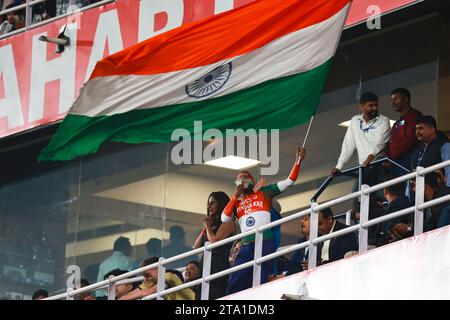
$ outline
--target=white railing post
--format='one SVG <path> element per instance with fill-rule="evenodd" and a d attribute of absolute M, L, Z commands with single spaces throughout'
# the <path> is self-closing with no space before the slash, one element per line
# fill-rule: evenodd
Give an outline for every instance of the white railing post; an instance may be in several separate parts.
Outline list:
<path fill-rule="evenodd" d="M 346 213 L 345 218 L 347 227 L 348 226 L 352 225 L 351 224 L 351 216 L 352 210 L 348 210 Z"/>
<path fill-rule="evenodd" d="M 108 279 L 108 289 L 107 287 L 108 293 L 108 300 L 115 300 L 116 298 L 116 282 L 112 282 L 111 279 L 115 276 L 111 275 L 110 275 Z"/>
<path fill-rule="evenodd" d="M 201 296 L 201 300 L 208 300 L 209 298 L 209 289 L 210 285 L 209 281 L 205 281 L 204 279 L 210 275 L 211 265 L 212 256 L 212 252 L 211 251 L 207 249 L 207 247 L 210 243 L 208 240 L 204 245 L 203 264 L 202 269 L 202 275 Z"/>
<path fill-rule="evenodd" d="M 31 25 L 32 21 L 32 13 L 33 7 L 28 3 L 32 1 L 31 0 L 26 0 L 26 5 L 27 5 L 25 9 L 25 27 L 27 28 Z"/>
<path fill-rule="evenodd" d="M 257 231 L 255 235 L 254 259 L 253 272 L 253 287 L 258 286 L 261 282 L 261 265 L 256 263 L 256 259 L 257 260 L 262 257 L 263 241 L 263 234 L 261 231 Z"/>
<path fill-rule="evenodd" d="M 423 210 L 418 210 L 418 206 L 424 203 L 425 176 L 422 176 L 418 174 L 418 170 L 419 171 L 423 169 L 423 167 L 417 167 L 416 169 L 416 173 L 415 196 L 415 206 L 414 229 L 414 235 L 418 235 L 422 233 L 423 233 L 423 229 L 424 217 Z"/>
<path fill-rule="evenodd" d="M 361 191 L 360 211 L 359 234 L 359 251 L 360 253 L 365 252 L 367 251 L 368 239 L 368 229 L 361 226 L 369 220 L 369 212 L 370 194 L 365 194 L 364 191 L 365 190 L 370 187 L 367 185 L 362 185 L 361 188 L 362 193 Z"/>
<path fill-rule="evenodd" d="M 66 292 L 67 296 L 66 295 L 66 300 L 74 300 L 74 296 L 71 295 L 71 292 L 75 290 L 74 289 L 70 287 L 68 287 Z"/>
<path fill-rule="evenodd" d="M 166 269 L 164 265 L 162 265 L 162 262 L 165 260 L 163 259 L 165 258 L 161 257 L 159 259 L 158 269 L 157 288 L 157 300 L 164 300 L 164 297 L 160 296 L 159 294 L 160 292 L 165 290 L 165 275 Z"/>
<path fill-rule="evenodd" d="M 318 236 L 318 212 L 314 209 L 319 205 L 315 202 L 312 202 L 311 205 L 310 227 L 310 240 L 308 256 L 308 269 L 310 269 L 316 267 L 317 261 L 317 245 L 312 243 L 312 241 L 316 239 Z"/>
<path fill-rule="evenodd" d="M 359 167 L 358 172 L 358 191 L 360 191 L 362 187 L 363 179 L 363 167 Z"/>

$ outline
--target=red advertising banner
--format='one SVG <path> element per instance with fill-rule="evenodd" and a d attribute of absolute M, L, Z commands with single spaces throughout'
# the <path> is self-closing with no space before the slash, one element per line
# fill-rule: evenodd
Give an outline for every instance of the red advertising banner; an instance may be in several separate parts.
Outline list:
<path fill-rule="evenodd" d="M 109 4 L 90 9 L 25 32 L 0 40 L 0 138 L 62 119 L 76 98 L 81 87 L 89 77 L 97 61 L 134 44 L 181 25 L 244 5 L 255 0 L 118 0 Z M 382 12 L 386 12 L 419 1 L 409 0 L 354 0 L 349 15 L 346 25 L 350 26 Z M 39 40 L 40 36 L 56 37 L 65 26 L 65 33 L 70 39 L 70 45 L 61 53 L 56 53 L 57 45 Z"/>

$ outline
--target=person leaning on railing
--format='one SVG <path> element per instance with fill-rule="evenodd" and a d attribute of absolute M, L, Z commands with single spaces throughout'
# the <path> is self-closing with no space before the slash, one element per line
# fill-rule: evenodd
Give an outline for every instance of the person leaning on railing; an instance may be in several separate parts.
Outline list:
<path fill-rule="evenodd" d="M 158 274 L 158 268 L 156 267 L 144 272 L 143 275 L 145 279 L 138 288 L 123 296 L 118 300 L 136 300 L 153 294 L 157 292 Z M 165 273 L 165 285 L 164 289 L 167 289 L 181 285 L 185 282 L 181 272 L 171 269 L 167 269 Z M 169 294 L 164 295 L 164 300 L 195 300 L 195 292 L 190 288 L 186 288 Z M 158 262 L 159 258 L 157 257 L 152 257 L 143 261 L 141 267 L 148 266 Z"/>
<path fill-rule="evenodd" d="M 271 222 L 271 216 L 270 211 L 272 207 L 272 198 L 293 185 L 297 178 L 300 170 L 300 164 L 305 156 L 305 149 L 297 147 L 296 158 L 294 165 L 288 178 L 275 184 L 261 187 L 259 190 L 255 190 L 255 181 L 253 177 L 249 172 L 245 171 L 240 172 L 237 176 L 235 192 L 229 203 L 228 203 L 221 216 L 223 222 L 233 221 L 235 209 L 240 226 L 241 232 L 245 232 L 267 224 Z M 252 287 L 253 271 L 251 267 L 235 272 L 230 275 L 227 288 L 227 295 Z M 252 235 L 242 239 L 242 245 L 236 258 L 234 265 L 236 266 L 253 260 L 255 244 L 254 240 L 256 236 Z M 263 232 L 264 237 L 262 251 L 263 256 L 274 252 L 274 244 L 272 231 L 268 229 Z M 273 261 L 267 261 L 262 264 L 261 269 L 261 283 L 267 282 L 273 269 Z"/>
<path fill-rule="evenodd" d="M 366 168 L 372 161 L 383 157 L 390 137 L 390 125 L 389 118 L 379 113 L 378 106 L 378 96 L 370 91 L 361 95 L 360 101 L 360 108 L 361 114 L 354 116 L 351 120 L 346 132 L 338 161 L 335 167 L 331 169 L 331 176 L 335 176 L 341 171 L 344 166 L 350 159 L 356 149 L 358 156 L 358 163 Z M 362 183 L 372 186 L 380 182 L 382 173 L 381 168 L 377 167 L 369 168 L 363 170 Z M 355 183 L 354 191 L 358 190 Z"/>
<path fill-rule="evenodd" d="M 221 214 L 230 199 L 224 192 L 220 191 L 216 192 L 213 192 L 209 195 L 207 203 L 207 213 L 203 220 L 203 228 L 195 242 L 193 248 L 196 249 L 204 246 L 207 241 L 213 243 L 227 238 L 234 235 L 236 228 L 234 220 L 226 222 L 221 222 Z M 230 243 L 214 249 L 212 252 L 210 273 L 213 274 L 228 269 L 230 265 L 228 260 L 232 244 Z M 225 295 L 228 280 L 228 276 L 224 276 L 210 282 L 209 295 L 209 299 L 216 299 Z M 197 299 L 199 299 L 201 293 L 197 292 Z M 203 269 L 203 257 L 200 263 Z"/>

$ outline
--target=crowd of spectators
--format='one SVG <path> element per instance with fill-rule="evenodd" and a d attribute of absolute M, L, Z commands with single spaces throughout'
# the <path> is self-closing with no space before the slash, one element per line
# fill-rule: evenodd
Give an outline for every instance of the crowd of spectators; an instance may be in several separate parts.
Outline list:
<path fill-rule="evenodd" d="M 73 13 L 82 8 L 100 1 L 102 0 L 46 0 L 46 1 L 33 6 L 31 12 L 32 16 L 30 21 L 34 24 L 68 13 Z M 16 30 L 22 29 L 25 25 L 25 7 L 0 16 L 0 36 Z M 13 8 L 26 3 L 26 0 L 0 0 L 0 11 Z"/>
<path fill-rule="evenodd" d="M 366 93 L 361 96 L 360 103 L 361 114 L 353 117 L 346 133 L 337 165 L 331 171 L 331 175 L 337 176 L 356 149 L 360 164 L 365 168 L 363 172 L 363 183 L 370 185 L 393 179 L 407 173 L 403 168 L 389 163 L 373 166 L 373 160 L 388 156 L 410 172 L 419 167 L 426 167 L 450 159 L 450 145 L 448 136 L 438 130 L 435 119 L 412 108 L 410 92 L 404 88 L 397 88 L 391 92 L 392 107 L 400 115 L 391 129 L 388 119 L 378 112 L 378 97 L 373 93 Z M 147 266 L 157 262 L 160 256 L 169 257 L 204 246 L 206 242 L 213 243 L 236 235 L 238 222 L 242 233 L 280 218 L 281 206 L 274 198 L 294 183 L 300 171 L 300 165 L 305 156 L 305 149 L 298 148 L 293 168 L 288 178 L 270 186 L 262 179 L 257 183 L 249 171 L 238 172 L 235 191 L 231 197 L 220 191 L 211 193 L 208 198 L 202 228 L 192 247 L 185 243 L 185 233 L 182 227 L 175 225 L 170 228 L 170 243 L 164 247 L 159 239 L 151 238 L 146 246 L 149 257 L 137 264 L 130 258 L 131 246 L 130 239 L 119 237 L 114 244 L 112 255 L 100 263 L 97 281 L 122 274 L 139 266 Z M 415 184 L 412 180 L 384 188 L 382 194 L 373 194 L 370 198 L 369 220 L 413 206 L 415 193 Z M 212 250 L 211 274 L 253 260 L 255 236 L 250 236 Z M 389 220 L 369 228 L 368 237 L 369 249 L 410 237 L 414 234 L 414 213 Z M 318 243 L 316 265 L 323 265 L 358 253 L 358 236 L 353 232 Z M 164 287 L 169 288 L 201 278 L 203 270 L 203 257 L 192 256 L 166 266 Z M 261 283 L 273 280 L 307 270 L 309 253 L 307 247 L 293 253 L 290 258 L 284 256 L 285 264 L 269 262 L 262 264 Z M 209 298 L 214 299 L 251 287 L 254 269 L 250 267 L 210 281 Z M 116 299 L 121 300 L 139 299 L 157 292 L 157 267 L 143 273 L 144 279 L 141 283 L 118 285 L 116 289 Z M 425 175 L 424 201 L 429 201 L 450 193 L 450 166 Z M 430 207 L 424 211 L 424 231 L 429 231 L 450 224 L 450 202 Z M 318 236 L 326 235 L 349 227 L 336 219 L 331 207 L 318 211 Z M 263 233 L 263 255 L 271 254 L 279 247 L 281 234 L 279 228 L 272 228 Z M 164 296 L 166 300 L 175 299 L 192 300 L 201 298 L 201 284 Z M 300 218 L 299 243 L 308 241 L 310 234 L 310 215 Z M 352 211 L 352 224 L 360 221 L 360 204 L 356 203 Z M 106 299 L 105 292 L 97 291 L 97 297 L 89 294 L 77 298 L 85 300 Z"/>

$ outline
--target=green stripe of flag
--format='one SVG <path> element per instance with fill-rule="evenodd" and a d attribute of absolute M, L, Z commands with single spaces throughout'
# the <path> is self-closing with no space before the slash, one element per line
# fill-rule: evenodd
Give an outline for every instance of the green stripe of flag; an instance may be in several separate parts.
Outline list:
<path fill-rule="evenodd" d="M 320 66 L 307 72 L 271 80 L 250 88 L 224 96 L 207 100 L 163 107 L 135 110 L 117 115 L 92 117 L 69 114 L 63 121 L 50 143 L 39 156 L 38 161 L 46 161 L 69 160 L 84 155 L 95 153 L 104 142 L 109 141 L 132 143 L 155 142 L 153 143 L 169 142 L 173 131 L 178 128 L 185 128 L 193 134 L 194 121 L 202 121 L 203 130 L 214 128 L 218 129 L 225 133 L 225 129 L 288 129 L 304 123 L 314 114 L 331 64 L 332 58 Z"/>

